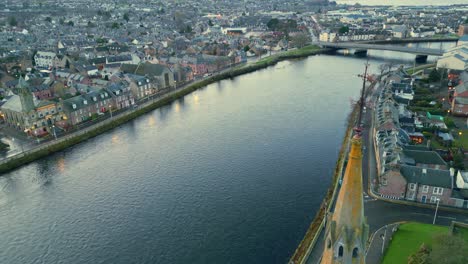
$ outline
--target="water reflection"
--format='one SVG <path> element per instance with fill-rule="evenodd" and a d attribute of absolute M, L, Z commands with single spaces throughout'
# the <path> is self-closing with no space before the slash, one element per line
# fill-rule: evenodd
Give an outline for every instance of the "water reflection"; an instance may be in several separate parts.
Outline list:
<path fill-rule="evenodd" d="M 33 184 L 31 187 L 37 188 L 41 188 L 46 187 L 50 184 L 52 183 L 52 178 L 56 169 L 57 162 L 57 158 L 54 158 L 50 159 L 44 159 L 38 162 L 35 170 L 30 174 L 29 178 L 29 182 Z"/>
<path fill-rule="evenodd" d="M 168 104 L 170 105 L 166 105 L 158 109 L 159 114 L 159 118 L 161 121 L 165 121 L 167 118 L 171 110 L 171 105 L 173 104 Z"/>
<path fill-rule="evenodd" d="M 154 116 L 152 115 L 148 117 L 148 126 L 151 127 L 155 127 L 156 123 L 156 120 Z"/>
<path fill-rule="evenodd" d="M 192 95 L 193 99 L 194 105 L 197 106 L 199 105 L 199 101 L 200 99 L 198 93 L 194 92 L 196 93 L 193 93 L 193 97 Z"/>
<path fill-rule="evenodd" d="M 65 158 L 62 156 L 57 159 L 57 168 L 60 173 L 64 173 L 65 171 L 66 166 L 65 165 Z"/>
<path fill-rule="evenodd" d="M 113 145 L 118 145 L 122 143 L 119 136 L 120 135 L 114 134 L 111 139 L 112 146 Z"/>

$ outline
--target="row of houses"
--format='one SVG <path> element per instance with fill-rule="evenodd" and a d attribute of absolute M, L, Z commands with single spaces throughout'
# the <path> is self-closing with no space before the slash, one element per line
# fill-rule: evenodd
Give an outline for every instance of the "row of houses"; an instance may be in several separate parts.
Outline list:
<path fill-rule="evenodd" d="M 464 172 L 456 172 L 441 156 L 438 152 L 431 150 L 427 144 L 417 144 L 425 142 L 423 134 L 416 131 L 424 127 L 432 127 L 445 128 L 443 117 L 427 113 L 423 115 L 413 113 L 407 109 L 408 102 L 413 98 L 402 98 L 395 87 L 404 87 L 405 93 L 410 94 L 412 80 L 402 72 L 395 72 L 386 79 L 386 83 L 379 96 L 375 111 L 375 124 L 373 132 L 374 145 L 377 163 L 378 177 L 377 191 L 382 197 L 426 203 L 439 203 L 443 205 L 468 208 L 468 184 L 464 184 L 468 178 Z"/>
<path fill-rule="evenodd" d="M 71 126 L 75 126 L 112 110 L 118 110 L 130 107 L 139 101 L 156 94 L 175 87 L 174 73 L 166 66 L 146 63 L 138 65 L 124 64 L 119 68 L 119 73 L 113 75 L 109 81 L 98 79 L 81 79 L 81 82 L 68 82 L 77 74 L 66 74 L 62 72 L 56 75 L 54 82 L 49 78 L 42 84 L 38 86 L 31 86 L 29 82 L 21 77 L 3 102 L 0 108 L 4 122 L 9 126 L 34 136 L 47 135 L 53 126 L 59 127 L 65 130 Z"/>

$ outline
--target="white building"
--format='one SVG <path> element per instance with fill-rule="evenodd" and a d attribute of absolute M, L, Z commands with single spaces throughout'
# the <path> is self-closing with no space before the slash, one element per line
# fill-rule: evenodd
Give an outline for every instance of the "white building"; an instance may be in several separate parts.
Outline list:
<path fill-rule="evenodd" d="M 468 189 L 468 171 L 458 171 L 456 179 L 456 187 L 462 189 Z"/>
<path fill-rule="evenodd" d="M 463 71 L 468 69 L 468 45 L 460 45 L 462 46 L 457 46 L 447 51 L 437 62 L 437 68 L 443 68 L 447 69 Z"/>
<path fill-rule="evenodd" d="M 332 33 L 325 31 L 323 32 L 321 32 L 319 36 L 319 40 L 323 42 L 335 42 L 337 39 L 337 35 L 336 33 Z"/>
<path fill-rule="evenodd" d="M 34 58 L 35 63 L 37 68 L 49 68 L 53 67 L 54 61 L 55 60 L 57 55 L 55 53 L 51 52 L 38 51 L 35 55 Z"/>

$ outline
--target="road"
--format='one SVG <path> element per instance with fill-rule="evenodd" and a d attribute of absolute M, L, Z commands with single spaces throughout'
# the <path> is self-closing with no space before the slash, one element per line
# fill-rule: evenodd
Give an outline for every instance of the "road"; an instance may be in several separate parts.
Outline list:
<path fill-rule="evenodd" d="M 377 177 L 376 161 L 371 131 L 373 127 L 372 119 L 373 111 L 372 107 L 367 107 L 367 111 L 364 113 L 363 120 L 364 124 L 363 139 L 363 189 L 367 191 L 363 192 L 364 198 L 364 213 L 366 217 L 369 228 L 371 239 L 375 232 L 375 238 L 369 247 L 366 259 L 366 262 L 372 264 L 381 262 L 381 256 L 382 240 L 380 236 L 385 230 L 385 226 L 398 222 L 409 221 L 413 221 L 432 224 L 435 211 L 430 208 L 422 208 L 408 205 L 396 204 L 381 200 L 375 199 L 368 195 L 369 186 L 369 182 Z M 440 210 L 437 215 L 436 224 L 441 225 L 450 225 L 452 221 L 456 221 L 468 223 L 468 213 L 460 213 Z M 319 238 L 306 263 L 311 264 L 319 263 L 324 246 L 324 229 Z M 375 105 L 374 103 L 377 97 L 377 91 L 374 91 L 368 101 Z M 392 232 L 388 228 L 386 232 Z"/>

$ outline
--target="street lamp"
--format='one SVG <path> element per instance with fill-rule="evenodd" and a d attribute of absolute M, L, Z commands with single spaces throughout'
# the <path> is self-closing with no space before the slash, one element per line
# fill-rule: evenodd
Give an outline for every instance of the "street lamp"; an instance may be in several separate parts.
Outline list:
<path fill-rule="evenodd" d="M 382 248 L 381 250 L 383 256 L 384 251 L 385 241 L 387 230 L 387 225 L 385 225 L 385 229 L 384 234 L 381 235 L 382 241 Z"/>
<path fill-rule="evenodd" d="M 34 130 L 34 134 L 36 138 L 38 145 L 40 143 L 39 139 L 37 135 L 37 130 Z"/>
<path fill-rule="evenodd" d="M 433 225 L 434 225 L 437 217 L 437 214 L 440 200 L 438 197 L 436 200 L 437 203 L 435 212 L 433 221 Z"/>
<path fill-rule="evenodd" d="M 113 118 L 112 109 L 112 105 L 109 105 L 109 109 L 111 117 L 111 120 Z"/>
<path fill-rule="evenodd" d="M 55 129 L 55 125 L 52 125 L 53 132 L 55 139 L 56 141 L 57 139 L 56 130 Z"/>

